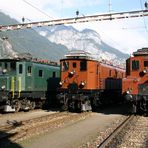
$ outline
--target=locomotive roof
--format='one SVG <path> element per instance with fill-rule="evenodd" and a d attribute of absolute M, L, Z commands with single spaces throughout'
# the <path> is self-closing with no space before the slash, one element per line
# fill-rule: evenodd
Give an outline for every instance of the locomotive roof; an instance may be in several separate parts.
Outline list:
<path fill-rule="evenodd" d="M 139 56 L 144 55 L 142 56 L 148 55 L 148 47 L 144 47 L 146 48 L 139 49 L 135 52 L 132 54 L 135 56 Z"/>
<path fill-rule="evenodd" d="M 22 61 L 31 62 L 43 64 L 50 65 L 54 65 L 55 66 L 59 64 L 56 62 L 45 60 L 31 59 L 20 59 L 16 58 L 12 59 L 6 58 L 8 59 L 0 59 L 0 62 L 6 62 L 17 61 L 15 62 L 20 61 Z"/>
<path fill-rule="evenodd" d="M 59 61 L 70 60 L 79 60 L 80 59 L 85 60 L 83 59 L 88 60 L 99 62 L 101 63 L 99 64 L 104 64 L 104 66 L 109 66 L 117 68 L 124 70 L 124 68 L 119 66 L 114 65 L 108 62 L 109 61 L 101 60 L 101 61 L 93 57 L 91 53 L 81 50 L 72 50 L 74 51 L 70 51 L 66 56 L 65 54 L 66 58 L 67 59 L 62 59 Z"/>
<path fill-rule="evenodd" d="M 67 59 L 87 59 L 94 60 L 94 59 L 91 54 L 91 53 L 81 50 L 73 50 L 71 51 L 67 54 L 65 55 Z"/>

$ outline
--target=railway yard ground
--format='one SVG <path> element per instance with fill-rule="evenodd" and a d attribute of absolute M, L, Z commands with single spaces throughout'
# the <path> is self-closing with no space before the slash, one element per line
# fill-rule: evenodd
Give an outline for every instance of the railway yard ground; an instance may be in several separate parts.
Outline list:
<path fill-rule="evenodd" d="M 20 148 L 66 148 L 85 148 L 108 147 L 136 147 L 140 147 L 144 148 L 148 147 L 148 117 L 140 116 L 130 116 L 127 111 L 127 108 L 122 106 L 114 106 L 101 109 L 97 112 L 72 113 L 55 111 L 40 110 L 36 110 L 28 112 L 21 112 L 13 114 L 4 114 L 0 115 L 0 147 L 5 147 L 9 148 L 13 147 Z"/>

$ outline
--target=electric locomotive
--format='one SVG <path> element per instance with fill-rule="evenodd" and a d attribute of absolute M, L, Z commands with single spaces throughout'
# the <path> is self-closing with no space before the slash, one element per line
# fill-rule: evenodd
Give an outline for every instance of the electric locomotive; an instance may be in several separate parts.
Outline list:
<path fill-rule="evenodd" d="M 133 56 L 132 56 L 126 60 L 126 78 L 123 79 L 123 94 L 128 102 L 131 102 L 132 106 L 132 109 L 133 113 L 148 112 L 148 48 L 142 48 L 133 53 Z"/>
<path fill-rule="evenodd" d="M 115 103 L 121 101 L 120 99 L 119 99 L 122 93 L 122 79 L 125 75 L 125 70 L 121 68 L 113 66 L 113 65 L 105 63 L 106 62 L 101 62 L 93 58 L 90 53 L 79 50 L 75 50 L 77 51 L 72 51 L 68 54 L 67 54 L 65 59 L 61 59 L 60 61 L 61 69 L 61 77 L 60 86 L 58 92 L 57 98 L 59 101 L 63 110 L 76 111 L 88 111 L 93 110 L 97 108 L 101 105 L 104 104 Z"/>
<path fill-rule="evenodd" d="M 5 112 L 16 112 L 20 110 L 28 110 L 36 108 L 42 108 L 43 105 L 47 102 L 49 103 L 50 100 L 48 100 L 51 95 L 55 94 L 57 85 L 58 85 L 60 78 L 60 67 L 55 63 L 46 63 L 40 60 L 40 61 L 35 60 L 31 59 L 26 59 L 22 58 L 24 59 L 0 59 L 0 109 Z"/>

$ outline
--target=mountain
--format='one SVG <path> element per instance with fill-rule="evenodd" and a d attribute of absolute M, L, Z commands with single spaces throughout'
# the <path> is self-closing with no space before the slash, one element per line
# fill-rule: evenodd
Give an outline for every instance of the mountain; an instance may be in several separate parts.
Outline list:
<path fill-rule="evenodd" d="M 63 45 L 50 42 L 48 39 L 40 35 L 33 29 L 26 29 L 22 30 L 18 30 L 12 31 L 0 32 L 0 58 L 2 58 L 8 54 L 8 58 L 10 55 L 14 55 L 14 56 L 19 53 L 29 53 L 35 58 L 45 59 L 55 61 L 59 61 L 59 59 L 64 57 L 68 50 L 66 46 Z M 17 24 L 18 22 L 7 15 L 6 15 L 1 12 L 0 13 L 0 25 L 2 25 Z M 6 41 L 6 37 L 8 38 Z"/>
<path fill-rule="evenodd" d="M 8 56 L 8 57 L 13 55 L 14 57 L 20 53 L 30 53 L 33 57 L 42 59 L 46 59 L 54 61 L 59 61 L 59 59 L 63 58 L 66 53 L 70 50 L 84 50 L 93 54 L 96 59 L 103 60 L 111 61 L 114 63 L 112 64 L 121 65 L 125 63 L 125 59 L 129 56 L 125 54 L 114 48 L 102 41 L 100 36 L 96 31 L 89 29 L 85 29 L 81 31 L 79 31 L 71 26 L 68 26 L 60 25 L 58 26 L 48 27 L 44 27 L 29 29 L 10 31 L 0 32 L 0 58 L 2 58 Z M 7 15 L 4 14 L 0 12 L 0 25 L 2 25 L 17 24 L 18 22 Z M 4 38 L 8 36 L 8 39 Z"/>
<path fill-rule="evenodd" d="M 95 58 L 99 59 L 104 60 L 112 61 L 115 65 L 116 62 L 116 65 L 120 65 L 125 63 L 125 60 L 128 56 L 128 54 L 125 54 L 118 50 L 110 46 L 104 42 L 102 41 L 100 36 L 96 31 L 89 29 L 85 29 L 81 31 L 76 30 L 76 29 L 71 26 L 67 26 L 61 25 L 60 26 L 56 26 L 52 27 L 37 28 L 37 30 L 39 33 L 41 35 L 47 38 L 50 42 L 61 44 L 65 46 L 70 50 L 84 50 L 93 54 Z"/>

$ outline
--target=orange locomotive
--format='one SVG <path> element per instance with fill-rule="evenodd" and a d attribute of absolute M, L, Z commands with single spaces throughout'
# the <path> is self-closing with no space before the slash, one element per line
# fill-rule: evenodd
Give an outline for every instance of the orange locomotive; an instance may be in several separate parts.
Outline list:
<path fill-rule="evenodd" d="M 119 97 L 122 93 L 122 79 L 125 75 L 125 71 L 123 69 L 101 62 L 98 61 L 94 59 L 86 52 L 76 50 L 78 51 L 71 51 L 70 54 L 66 55 L 67 58 L 63 59 L 60 60 L 61 68 L 61 79 L 60 84 L 59 93 L 57 97 L 59 100 L 64 110 L 79 111 L 88 111 L 98 107 L 100 105 L 105 103 L 106 104 L 115 102 L 119 102 Z"/>
<path fill-rule="evenodd" d="M 125 96 L 126 100 L 132 102 L 133 107 L 133 111 L 134 113 L 141 112 L 141 111 L 148 112 L 148 48 L 142 48 L 144 49 L 140 49 L 133 53 L 133 57 L 130 57 L 126 62 L 126 78 L 123 79 L 123 89 L 122 91 Z"/>

